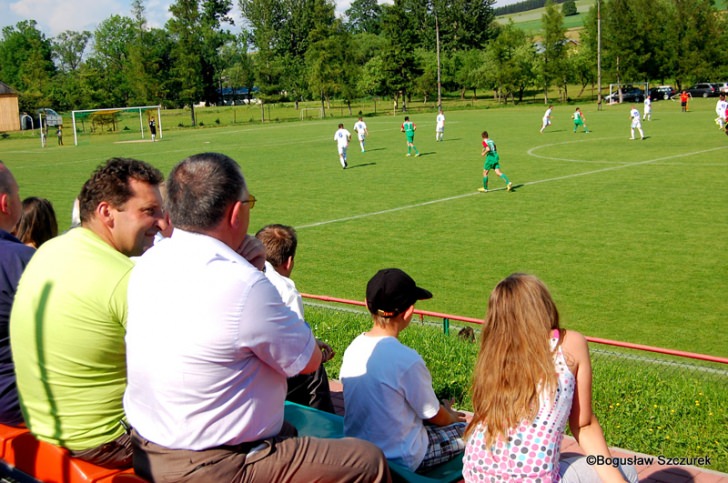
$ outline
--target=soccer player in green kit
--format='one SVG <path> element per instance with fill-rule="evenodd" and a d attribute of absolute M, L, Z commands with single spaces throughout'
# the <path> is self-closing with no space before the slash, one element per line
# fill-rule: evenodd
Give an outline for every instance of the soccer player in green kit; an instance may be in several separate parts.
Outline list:
<path fill-rule="evenodd" d="M 487 131 L 483 131 L 482 136 L 482 149 L 481 156 L 485 156 L 485 160 L 483 170 L 483 187 L 477 190 L 481 192 L 488 192 L 488 174 L 491 169 L 494 169 L 497 175 L 501 177 L 505 182 L 507 191 L 512 191 L 512 184 L 507 176 L 500 170 L 499 159 L 499 155 L 494 141 L 490 139 Z"/>
<path fill-rule="evenodd" d="M 411 121 L 410 122 L 409 116 L 405 116 L 403 124 L 401 126 L 401 132 L 405 133 L 407 141 L 407 156 L 411 156 L 411 150 L 415 150 L 415 157 L 420 156 L 420 153 L 414 145 L 414 137 L 416 129 L 416 125 Z"/>

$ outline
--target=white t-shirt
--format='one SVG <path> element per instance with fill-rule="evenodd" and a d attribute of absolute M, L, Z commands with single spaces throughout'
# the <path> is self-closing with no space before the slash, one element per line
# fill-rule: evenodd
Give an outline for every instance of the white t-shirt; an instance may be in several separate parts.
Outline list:
<path fill-rule="evenodd" d="M 640 115 L 639 111 L 635 108 L 634 108 L 630 110 L 630 115 L 632 119 L 632 123 L 631 124 L 632 128 L 634 128 L 641 127 L 640 116 Z"/>
<path fill-rule="evenodd" d="M 304 318 L 303 314 L 304 312 L 302 298 L 296 287 L 294 282 L 289 278 L 284 276 L 277 272 L 270 262 L 266 261 L 265 264 L 266 269 L 265 274 L 280 294 L 284 303 L 302 319 Z"/>
<path fill-rule="evenodd" d="M 167 448 L 197 450 L 254 441 L 279 434 L 283 421 L 287 377 L 297 375 L 307 364 L 316 348 L 315 338 L 304 321 L 284 305 L 276 289 L 263 274 L 223 242 L 209 236 L 188 232 L 177 228 L 171 237 L 152 247 L 140 258 L 131 273 L 128 290 L 127 355 L 127 388 L 124 397 L 124 408 L 130 423 L 143 437 Z"/>
<path fill-rule="evenodd" d="M 718 100 L 716 104 L 716 114 L 717 114 L 719 118 L 721 118 L 725 119 L 726 115 L 726 109 L 728 106 L 728 101 L 724 100 Z"/>
<path fill-rule="evenodd" d="M 334 136 L 334 139 L 337 143 L 339 148 L 344 148 L 348 147 L 350 136 L 351 138 L 351 133 L 344 128 L 342 128 L 337 130 Z"/>
<path fill-rule="evenodd" d="M 359 140 L 363 140 L 365 138 L 367 130 L 367 126 L 365 122 L 363 120 L 361 121 L 357 121 L 354 126 L 354 130 L 357 132 Z"/>
<path fill-rule="evenodd" d="M 421 463 L 427 451 L 428 439 L 423 420 L 431 419 L 439 412 L 440 404 L 432 388 L 432 378 L 423 360 L 416 351 L 403 345 L 395 337 L 372 337 L 362 334 L 355 339 L 345 351 L 340 372 L 344 395 L 345 409 L 344 428 L 346 436 L 355 437 L 372 442 L 380 448 L 387 458 L 414 471 Z"/>
<path fill-rule="evenodd" d="M 443 113 L 439 113 L 441 114 L 438 114 L 436 120 L 437 124 L 436 129 L 438 131 L 442 131 L 444 128 L 445 121 L 445 117 Z"/>
<path fill-rule="evenodd" d="M 650 112 L 651 110 L 651 100 L 648 98 L 647 97 L 644 101 L 644 111 L 646 112 Z"/>
<path fill-rule="evenodd" d="M 543 121 L 544 123 L 548 122 L 551 115 L 552 109 L 553 108 L 548 108 L 545 112 L 543 117 Z"/>

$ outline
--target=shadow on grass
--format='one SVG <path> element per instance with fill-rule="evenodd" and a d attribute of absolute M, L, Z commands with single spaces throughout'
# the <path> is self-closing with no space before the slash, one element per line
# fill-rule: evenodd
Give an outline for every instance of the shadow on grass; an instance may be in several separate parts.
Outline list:
<path fill-rule="evenodd" d="M 386 150 L 388 148 L 382 147 L 378 148 L 370 149 L 366 149 L 365 153 L 361 153 L 362 154 L 366 154 L 367 152 L 371 152 L 376 151 Z"/>
<path fill-rule="evenodd" d="M 522 184 L 514 184 L 511 189 L 510 192 L 516 192 L 516 190 L 526 185 Z"/>
<path fill-rule="evenodd" d="M 355 164 L 357 165 L 351 164 L 350 163 L 346 170 L 350 170 L 352 169 L 364 167 L 369 166 L 376 165 L 376 163 L 374 162 L 371 162 L 369 163 Z"/>

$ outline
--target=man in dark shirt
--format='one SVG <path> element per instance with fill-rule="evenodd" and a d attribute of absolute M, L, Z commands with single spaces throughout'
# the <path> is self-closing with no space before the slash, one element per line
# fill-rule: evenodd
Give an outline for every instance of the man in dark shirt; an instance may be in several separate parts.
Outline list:
<path fill-rule="evenodd" d="M 14 236 L 10 233 L 18 222 L 22 213 L 22 205 L 19 195 L 18 185 L 9 169 L 0 160 L 0 424 L 17 425 L 23 422 L 18 399 L 14 370 L 9 341 L 9 318 L 19 279 L 35 250 L 23 244 Z"/>

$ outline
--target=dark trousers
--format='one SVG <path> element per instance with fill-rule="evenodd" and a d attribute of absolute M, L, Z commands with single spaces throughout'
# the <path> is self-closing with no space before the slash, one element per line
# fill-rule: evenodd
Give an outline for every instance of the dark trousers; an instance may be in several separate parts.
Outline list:
<path fill-rule="evenodd" d="M 287 379 L 288 386 L 286 399 L 291 402 L 310 407 L 330 413 L 335 413 L 331 397 L 328 378 L 324 365 L 322 363 L 314 373 L 303 375 L 298 375 Z"/>

